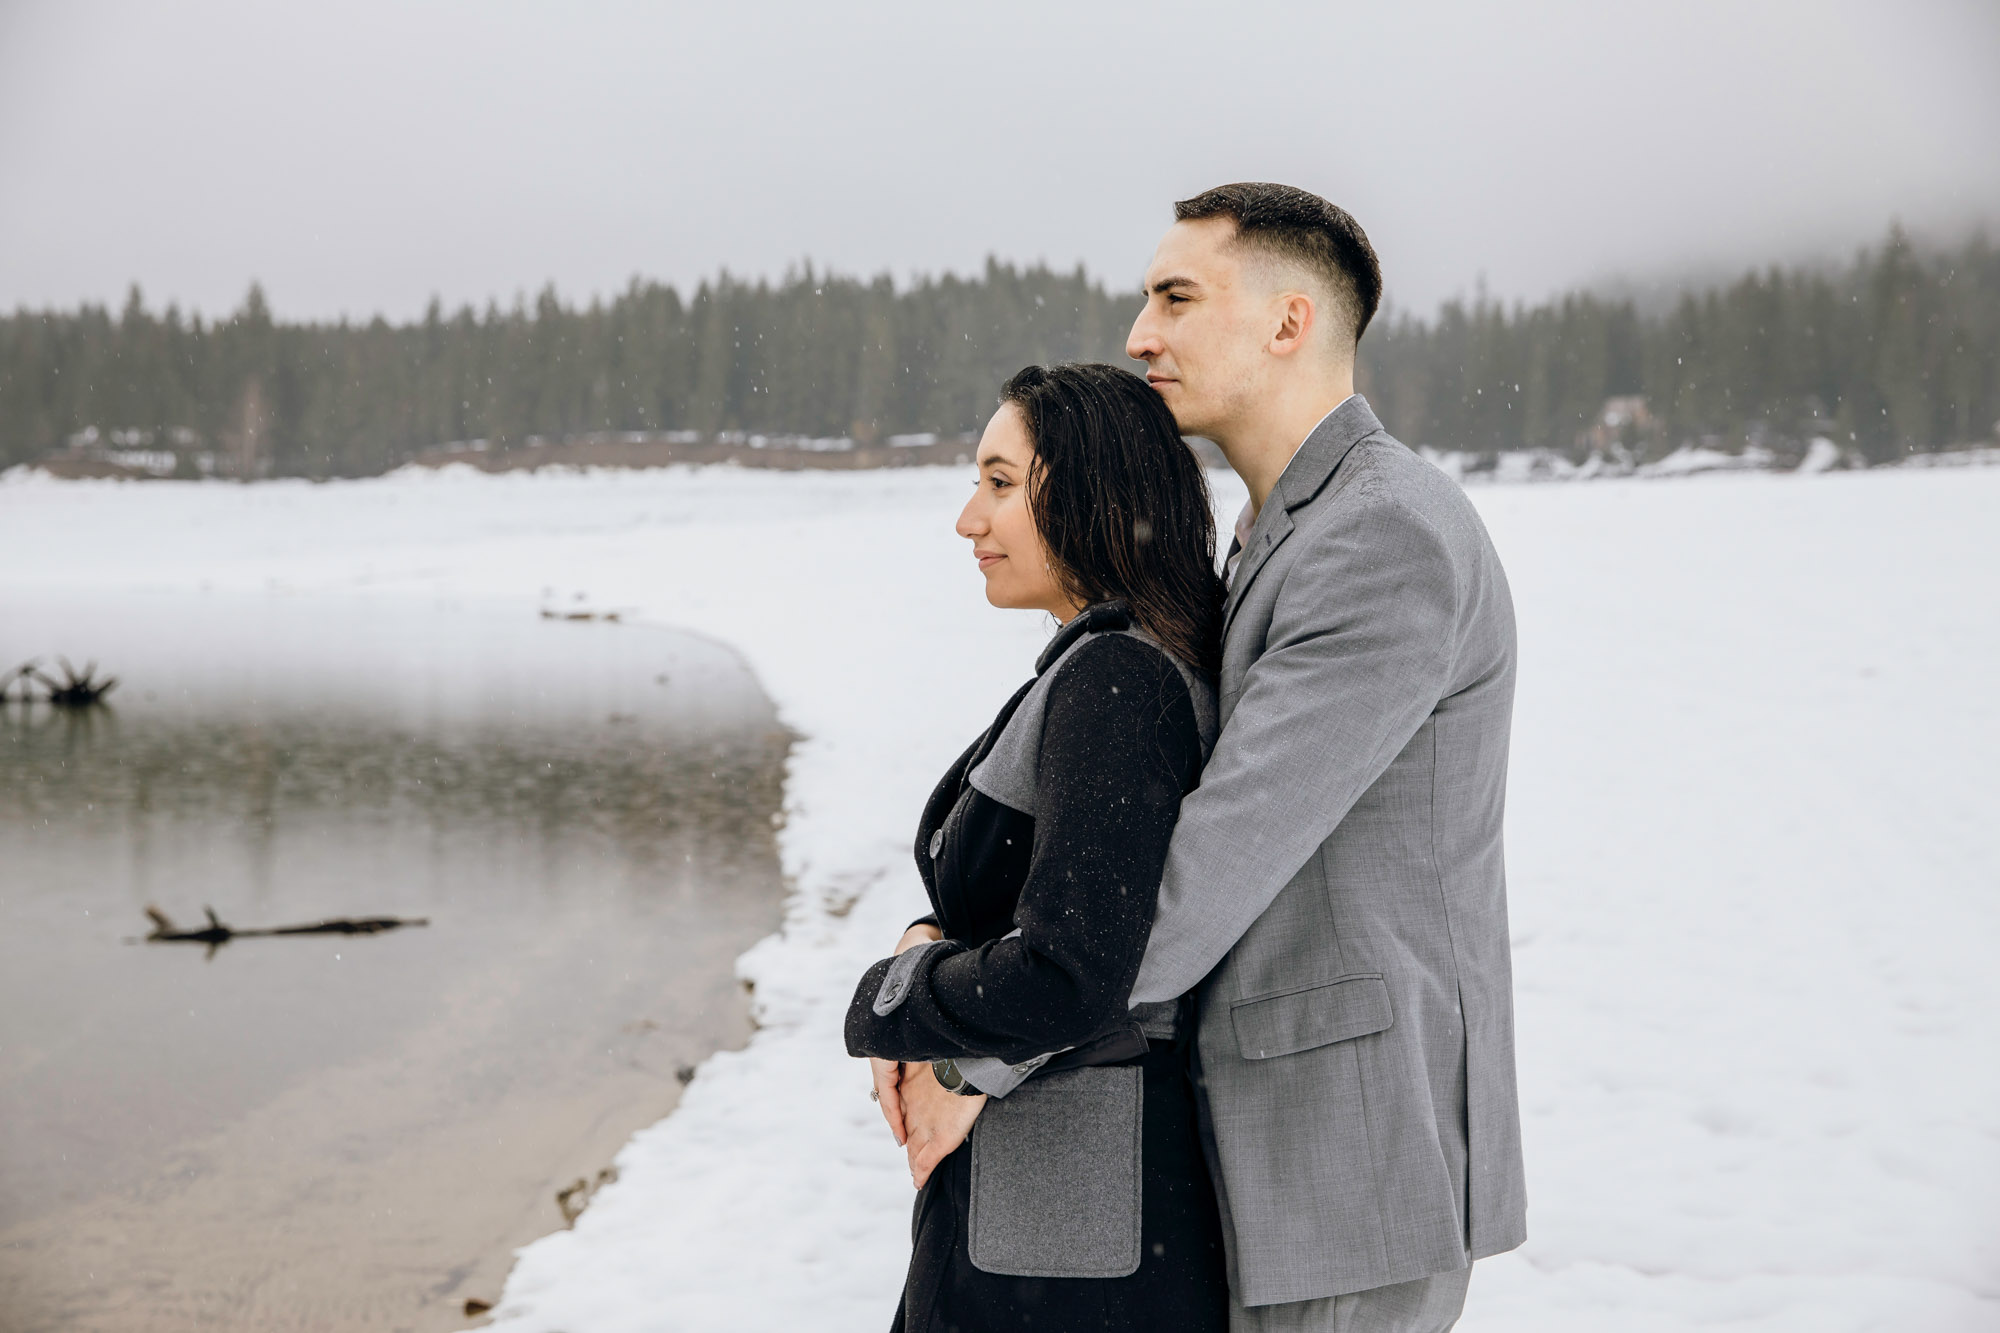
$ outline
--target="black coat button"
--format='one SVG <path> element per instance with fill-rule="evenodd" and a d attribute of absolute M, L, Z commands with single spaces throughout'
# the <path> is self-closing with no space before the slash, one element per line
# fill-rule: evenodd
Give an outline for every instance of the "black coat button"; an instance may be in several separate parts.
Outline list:
<path fill-rule="evenodd" d="M 944 841 L 944 835 L 942 827 L 934 831 L 929 842 L 929 854 L 934 861 L 939 855 Z"/>

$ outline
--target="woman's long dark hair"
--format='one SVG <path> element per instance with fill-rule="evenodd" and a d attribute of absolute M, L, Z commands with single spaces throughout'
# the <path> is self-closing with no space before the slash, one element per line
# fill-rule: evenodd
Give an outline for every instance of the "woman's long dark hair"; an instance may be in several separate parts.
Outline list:
<path fill-rule="evenodd" d="M 1037 453 L 1028 478 L 1028 501 L 1062 591 L 1081 606 L 1122 598 L 1139 625 L 1171 651 L 1212 678 L 1220 668 L 1223 589 L 1215 568 L 1215 526 L 1206 477 L 1160 396 L 1138 375 L 1106 364 L 1070 364 L 1022 369 L 1005 384 L 1000 398 L 1021 411 Z"/>

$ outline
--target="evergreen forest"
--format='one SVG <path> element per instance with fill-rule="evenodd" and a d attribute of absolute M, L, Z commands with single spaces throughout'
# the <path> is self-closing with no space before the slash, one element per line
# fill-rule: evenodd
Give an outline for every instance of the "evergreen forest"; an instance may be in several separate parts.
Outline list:
<path fill-rule="evenodd" d="M 498 451 L 601 432 L 687 432 L 690 440 L 747 432 L 874 444 L 893 435 L 977 430 L 1005 377 L 1028 362 L 1103 360 L 1119 364 L 1138 293 L 1108 290 L 1086 274 L 989 262 L 982 274 L 894 284 L 799 268 L 777 283 L 720 276 L 689 294 L 638 279 L 615 298 L 578 307 L 546 289 L 532 301 L 447 312 L 436 304 L 416 323 L 279 322 L 256 286 L 233 316 L 212 321 L 149 308 L 135 288 L 120 312 L 97 306 L 0 316 L 0 468 L 86 443 L 216 454 L 235 475 L 353 476 L 380 473 L 438 445 L 479 440 Z M 1689 443 L 1795 457 L 1822 434 L 1870 464 L 1990 439 L 2000 430 L 2000 256 L 1982 234 L 1951 248 L 1920 248 L 1895 230 L 1840 269 L 1770 269 L 1684 295 L 1661 310 L 1580 292 L 1539 305 L 1448 302 L 1431 318 L 1385 311 L 1362 343 L 1359 383 L 1391 430 L 1410 444 L 1482 454 L 1541 448 L 1576 458 L 1612 446 L 1641 461 Z M 1645 400 L 1607 427 L 1607 399 Z"/>

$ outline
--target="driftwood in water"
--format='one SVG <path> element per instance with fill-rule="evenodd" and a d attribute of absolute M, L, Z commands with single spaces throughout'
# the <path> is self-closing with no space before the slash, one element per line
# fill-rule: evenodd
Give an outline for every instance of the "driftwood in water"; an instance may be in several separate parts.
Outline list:
<path fill-rule="evenodd" d="M 4 701 L 17 681 L 20 685 L 22 702 L 35 701 L 30 686 L 37 683 L 45 690 L 44 701 L 61 708 L 87 708 L 97 705 L 118 684 L 117 677 L 96 678 L 96 662 L 88 662 L 80 674 L 67 659 L 59 657 L 64 677 L 59 681 L 39 671 L 37 659 L 19 666 L 0 682 L 0 701 Z"/>
<path fill-rule="evenodd" d="M 12 696 L 12 691 L 18 681 L 21 691 L 21 702 L 32 702 L 34 698 L 31 687 L 34 675 L 35 663 L 29 662 L 16 668 L 0 678 L 0 703 L 8 702 Z"/>
<path fill-rule="evenodd" d="M 428 918 L 363 917 L 359 918 L 333 918 L 311 923 L 283 927 L 236 929 L 222 922 L 210 907 L 203 906 L 208 925 L 195 929 L 180 929 L 156 906 L 149 905 L 144 909 L 155 928 L 145 937 L 148 942 L 186 942 L 207 944 L 211 951 L 232 939 L 246 937 L 330 934 L 351 935 L 374 934 L 409 926 L 426 926 Z"/>
<path fill-rule="evenodd" d="M 540 613 L 542 619 L 581 622 L 599 621 L 620 624 L 623 612 L 615 611 L 595 612 L 587 610 L 568 611 L 568 612 L 544 608 Z"/>

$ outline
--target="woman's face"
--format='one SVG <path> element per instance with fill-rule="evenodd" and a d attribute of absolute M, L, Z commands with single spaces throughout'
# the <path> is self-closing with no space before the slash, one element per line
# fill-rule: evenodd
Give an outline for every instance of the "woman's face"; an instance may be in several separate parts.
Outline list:
<path fill-rule="evenodd" d="M 995 607 L 1044 610 L 1065 621 L 1080 610 L 1059 588 L 1027 498 L 1028 471 L 1035 454 L 1026 423 L 1017 408 L 1007 403 L 992 417 L 979 443 L 977 489 L 957 520 L 956 532 L 972 542 L 973 554 L 985 579 L 987 600 Z"/>

